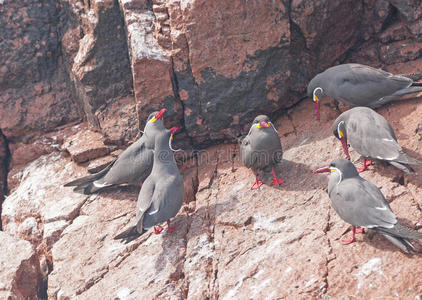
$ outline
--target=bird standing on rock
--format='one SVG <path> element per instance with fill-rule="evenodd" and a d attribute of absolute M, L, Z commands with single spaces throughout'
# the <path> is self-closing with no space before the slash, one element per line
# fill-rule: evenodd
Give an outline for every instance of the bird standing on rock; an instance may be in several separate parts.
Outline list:
<path fill-rule="evenodd" d="M 364 106 L 373 108 L 377 108 L 388 102 L 395 100 L 405 95 L 422 91 L 422 83 L 414 81 L 407 77 L 399 75 L 394 75 L 385 71 L 361 64 L 350 63 L 334 66 L 315 76 L 309 83 L 307 89 L 308 97 L 312 97 L 314 104 L 317 121 L 320 119 L 320 99 L 324 96 L 328 96 L 351 106 Z"/>
<path fill-rule="evenodd" d="M 388 203 L 379 189 L 372 183 L 360 177 L 354 165 L 349 161 L 345 159 L 337 159 L 332 162 L 329 167 L 321 168 L 313 172 L 313 174 L 327 172 L 331 172 L 328 185 L 328 193 L 334 209 L 343 220 L 352 225 L 352 238 L 342 241 L 344 245 L 356 242 L 355 233 L 364 233 L 364 228 L 369 228 L 378 231 L 396 246 L 406 253 L 413 253 L 413 246 L 407 239 L 422 239 L 422 233 L 400 225 L 397 220 Z M 357 226 L 361 227 L 358 231 Z"/>
<path fill-rule="evenodd" d="M 153 165 L 153 151 L 155 143 L 155 138 L 157 134 L 165 130 L 162 119 L 166 109 L 163 109 L 158 112 L 154 112 L 149 115 L 142 137 L 132 144 L 104 169 L 98 173 L 75 180 L 64 185 L 65 186 L 76 186 L 74 191 L 86 194 L 91 194 L 110 186 L 123 184 L 136 185 L 141 185 L 150 173 Z"/>
<path fill-rule="evenodd" d="M 170 220 L 179 212 L 184 200 L 184 183 L 177 166 L 171 148 L 171 142 L 174 132 L 179 128 L 175 127 L 170 130 L 166 130 L 158 134 L 155 139 L 154 160 L 152 171 L 143 184 L 138 197 L 136 212 L 136 225 L 115 237 L 115 239 L 125 239 L 129 241 L 137 237 L 145 232 L 152 227 L 154 227 L 154 233 L 158 234 L 164 229 L 158 224 L 167 221 L 168 227 L 167 232 L 172 232 L 178 228 L 178 225 L 170 226 Z"/>
<path fill-rule="evenodd" d="M 344 152 L 349 160 L 350 158 L 348 151 L 348 142 L 358 153 L 364 157 L 363 167 L 358 169 L 359 173 L 365 170 L 373 163 L 367 159 L 375 159 L 385 161 L 399 169 L 405 172 L 410 173 L 415 171 L 408 164 L 418 165 L 422 164 L 421 162 L 406 155 L 399 144 L 392 128 L 385 118 L 370 108 L 364 107 L 355 107 L 341 114 L 333 123 L 333 134 L 341 141 Z"/>
<path fill-rule="evenodd" d="M 269 167 L 272 168 L 273 179 L 272 180 L 272 185 L 278 185 L 284 182 L 284 181 L 276 176 L 274 168 L 274 165 L 278 163 L 282 160 L 282 149 L 279 137 L 274 126 L 266 115 L 259 115 L 254 120 L 247 136 L 242 141 L 240 147 L 240 151 L 242 163 L 247 167 L 252 169 L 254 171 L 256 180 L 250 189 L 257 189 L 264 183 L 258 179 L 258 170 L 263 170 Z"/>

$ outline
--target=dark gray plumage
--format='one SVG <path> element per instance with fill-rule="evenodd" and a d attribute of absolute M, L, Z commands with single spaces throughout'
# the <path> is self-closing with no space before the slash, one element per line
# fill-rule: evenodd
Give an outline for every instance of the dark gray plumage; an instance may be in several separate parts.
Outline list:
<path fill-rule="evenodd" d="M 154 163 L 151 173 L 145 181 L 139 194 L 136 211 L 136 226 L 116 236 L 115 239 L 124 239 L 128 241 L 132 240 L 146 231 L 153 226 L 156 234 L 161 232 L 164 229 L 158 224 L 167 221 L 168 227 L 168 233 L 173 231 L 179 226 L 170 226 L 170 219 L 176 215 L 182 206 L 184 199 L 184 183 L 177 166 L 170 145 L 171 131 L 166 130 L 157 135 L 155 140 L 154 159 Z"/>
<path fill-rule="evenodd" d="M 117 159 L 112 162 L 103 170 L 95 174 L 80 178 L 66 184 L 64 186 L 77 186 L 73 191 L 89 194 L 96 192 L 104 188 L 116 185 L 126 184 L 139 186 L 147 177 L 151 171 L 153 163 L 153 151 L 155 143 L 155 136 L 159 133 L 166 130 L 161 119 L 166 109 L 164 109 L 159 112 L 154 112 L 149 115 L 142 137 L 140 138 L 119 155 Z"/>
<path fill-rule="evenodd" d="M 313 101 L 317 104 L 315 108 L 318 120 L 319 118 L 319 99 L 325 95 L 333 98 L 351 106 L 364 106 L 374 108 L 380 107 L 384 104 L 397 99 L 405 95 L 422 91 L 422 83 L 418 83 L 407 77 L 399 75 L 394 75 L 385 71 L 361 64 L 350 63 L 334 66 L 315 76 L 309 83 L 307 89 L 307 93 L 309 97 L 313 97 Z"/>
<path fill-rule="evenodd" d="M 416 231 L 398 224 L 397 219 L 380 190 L 373 184 L 360 177 L 354 165 L 349 161 L 345 159 L 337 159 L 332 162 L 329 167 L 317 169 L 314 173 L 331 172 L 328 185 L 328 193 L 334 209 L 342 219 L 353 226 L 353 234 L 352 238 L 343 242 L 343 244 L 348 244 L 355 241 L 355 227 L 369 228 L 379 232 L 403 251 L 408 253 L 412 252 L 413 246 L 407 239 L 422 239 L 422 233 Z"/>
<path fill-rule="evenodd" d="M 382 160 L 387 162 L 405 172 L 414 172 L 408 164 L 418 165 L 422 164 L 421 162 L 406 155 L 399 144 L 392 128 L 385 118 L 370 108 L 364 107 L 355 107 L 343 113 L 337 118 L 333 124 L 333 134 L 342 141 L 344 151 L 348 157 L 347 142 L 361 155 L 366 159 Z M 362 171 L 366 169 L 367 165 L 365 161 L 363 168 L 358 170 Z"/>
<path fill-rule="evenodd" d="M 280 184 L 284 181 L 275 175 L 274 166 L 282 160 L 282 149 L 279 137 L 274 126 L 266 115 L 259 115 L 254 120 L 247 136 L 242 141 L 240 147 L 240 151 L 242 163 L 248 168 L 250 168 L 254 171 L 256 178 L 255 184 L 250 188 L 253 189 L 257 188 L 263 183 L 257 177 L 257 171 L 266 169 L 267 168 L 272 168 L 273 178 L 272 184 Z"/>

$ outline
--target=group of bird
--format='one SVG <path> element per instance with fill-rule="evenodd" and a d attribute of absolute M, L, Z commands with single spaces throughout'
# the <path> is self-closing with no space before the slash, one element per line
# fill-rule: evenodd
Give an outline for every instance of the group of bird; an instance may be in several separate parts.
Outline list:
<path fill-rule="evenodd" d="M 339 115 L 333 124 L 333 135 L 340 140 L 347 159 L 336 159 L 327 167 L 317 169 L 313 173 L 329 172 L 328 194 L 334 209 L 343 220 L 352 225 L 352 237 L 342 242 L 346 245 L 355 242 L 355 233 L 364 233 L 366 229 L 372 229 L 380 233 L 396 246 L 406 253 L 413 253 L 414 247 L 410 240 L 415 239 L 422 239 L 422 233 L 399 224 L 389 204 L 377 186 L 361 177 L 358 172 L 364 172 L 373 160 L 384 161 L 407 173 L 415 172 L 410 165 L 422 165 L 420 161 L 406 155 L 399 144 L 392 128 L 385 118 L 373 110 L 388 102 L 399 99 L 404 95 L 422 92 L 422 83 L 413 81 L 410 75 L 394 75 L 382 70 L 359 64 L 342 64 L 330 68 L 316 75 L 308 84 L 307 95 L 313 99 L 317 121 L 320 119 L 320 99 L 327 96 L 353 107 Z M 141 186 L 136 207 L 136 224 L 114 238 L 130 241 L 153 227 L 157 235 L 163 230 L 162 223 L 167 222 L 167 233 L 177 229 L 177 225 L 171 225 L 170 220 L 179 212 L 184 200 L 184 185 L 174 157 L 172 145 L 173 136 L 179 127 L 166 129 L 163 123 L 165 109 L 149 114 L 142 136 L 124 151 L 104 169 L 98 173 L 69 182 L 64 186 L 75 186 L 74 191 L 86 194 L 94 193 L 109 187 L 124 184 Z M 255 173 L 255 182 L 250 189 L 257 189 L 264 183 L 258 177 L 260 171 L 272 173 L 272 185 L 281 185 L 284 181 L 276 175 L 275 167 L 282 161 L 282 148 L 276 128 L 267 116 L 259 115 L 253 121 L 248 134 L 240 141 L 240 154 L 242 163 Z M 348 149 L 349 145 L 364 158 L 363 166 L 357 169 L 350 160 Z"/>

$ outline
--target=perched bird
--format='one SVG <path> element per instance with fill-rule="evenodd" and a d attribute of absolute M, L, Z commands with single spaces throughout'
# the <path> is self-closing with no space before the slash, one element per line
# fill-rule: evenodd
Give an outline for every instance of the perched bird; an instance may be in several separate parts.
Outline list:
<path fill-rule="evenodd" d="M 154 233 L 158 234 L 164 229 L 158 224 L 167 221 L 168 227 L 167 232 L 171 232 L 178 228 L 178 225 L 171 226 L 170 219 L 176 215 L 182 206 L 184 199 L 184 184 L 175 161 L 173 153 L 171 149 L 171 141 L 174 133 L 178 128 L 170 130 L 166 130 L 158 134 L 155 139 L 154 160 L 152 171 L 143 184 L 138 197 L 136 213 L 136 225 L 115 237 L 115 239 L 124 239 L 129 242 L 142 234 L 152 227 L 154 227 Z"/>
<path fill-rule="evenodd" d="M 397 168 L 405 172 L 410 173 L 415 171 L 408 164 L 421 165 L 421 162 L 406 155 L 399 144 L 392 128 L 385 118 L 370 108 L 364 107 L 355 107 L 343 113 L 337 118 L 333 124 L 333 133 L 341 142 L 345 153 L 348 159 L 350 159 L 348 151 L 348 142 L 358 153 L 364 157 L 363 167 L 357 170 L 360 172 L 364 171 L 372 162 L 367 159 L 374 159 L 386 161 Z"/>
<path fill-rule="evenodd" d="M 158 112 L 154 112 L 149 115 L 142 137 L 132 144 L 104 169 L 98 173 L 74 180 L 63 186 L 76 186 L 74 191 L 86 194 L 92 194 L 104 188 L 116 185 L 124 184 L 135 185 L 141 185 L 150 173 L 153 165 L 153 151 L 155 143 L 155 138 L 157 134 L 165 130 L 162 120 L 163 115 L 167 109 L 163 109 Z"/>
<path fill-rule="evenodd" d="M 282 149 L 279 137 L 275 128 L 266 115 L 258 115 L 254 120 L 247 136 L 242 141 L 240 147 L 240 151 L 242 163 L 248 168 L 250 168 L 254 171 L 256 180 L 250 189 L 256 189 L 264 183 L 260 180 L 258 180 L 258 170 L 263 170 L 271 167 L 273 176 L 272 185 L 277 185 L 283 183 L 284 181 L 276 176 L 274 168 L 274 165 L 278 163 L 282 160 Z"/>
<path fill-rule="evenodd" d="M 351 63 L 334 66 L 315 76 L 309 83 L 307 89 L 308 96 L 313 98 L 317 120 L 320 120 L 320 99 L 324 96 L 328 96 L 351 106 L 364 106 L 374 108 L 379 107 L 386 103 L 400 98 L 401 96 L 422 91 L 422 83 L 416 82 L 407 77 L 399 75 L 394 75 L 383 70 L 359 64 Z"/>
<path fill-rule="evenodd" d="M 377 231 L 387 238 L 392 243 L 406 253 L 413 253 L 413 246 L 408 239 L 422 239 L 422 233 L 403 226 L 398 223 L 395 215 L 380 190 L 372 183 L 360 177 L 354 165 L 346 159 L 337 159 L 332 162 L 329 167 L 321 168 L 313 172 L 313 174 L 327 172 L 331 172 L 328 185 L 328 193 L 333 207 L 340 217 L 346 222 L 352 225 L 352 237 L 342 242 L 345 245 L 355 242 L 355 233 L 364 233 L 364 228 L 369 228 Z M 360 230 L 355 229 L 359 225 Z"/>

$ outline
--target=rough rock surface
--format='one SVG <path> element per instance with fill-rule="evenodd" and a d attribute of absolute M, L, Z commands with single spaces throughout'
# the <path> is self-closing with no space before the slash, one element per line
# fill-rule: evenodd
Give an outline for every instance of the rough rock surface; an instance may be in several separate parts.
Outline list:
<path fill-rule="evenodd" d="M 0 273 L 0 297 L 3 299 L 29 299 L 37 300 L 41 295 L 41 286 L 42 278 L 40 270 L 40 266 L 38 258 L 30 242 L 13 237 L 6 233 L 0 231 L 0 237 L 1 241 L 0 248 L 0 266 L 2 271 Z"/>
<path fill-rule="evenodd" d="M 332 136 L 331 124 L 337 115 L 325 98 L 320 123 L 314 122 L 312 102 L 306 100 L 275 121 L 284 149 L 284 160 L 278 169 L 285 182 L 279 188 L 266 185 L 252 192 L 253 174 L 239 163 L 238 145 L 222 145 L 199 151 L 196 157 L 183 167 L 186 191 L 186 203 L 174 221 L 180 227 L 175 233 L 156 235 L 150 232 L 126 245 L 112 238 L 134 223 L 137 189 L 122 188 L 87 197 L 73 193 L 70 188 L 60 187 L 66 180 L 81 176 L 82 168 L 57 154 L 43 156 L 28 166 L 21 184 L 6 200 L 2 217 L 5 229 L 9 234 L 18 235 L 38 245 L 38 252 L 50 259 L 51 268 L 48 278 L 48 294 L 51 299 L 66 297 L 78 299 L 94 299 L 101 295 L 121 299 L 173 298 L 180 299 L 286 298 L 290 299 L 347 296 L 353 298 L 414 298 L 421 294 L 421 256 L 406 256 L 378 234 L 371 233 L 358 237 L 358 242 L 344 247 L 340 241 L 350 236 L 349 226 L 340 219 L 332 208 L 326 191 L 327 179 L 325 175 L 312 175 L 311 170 L 326 165 L 333 159 L 343 156 L 340 143 Z M 385 164 L 377 164 L 362 175 L 379 186 L 402 223 L 413 228 L 419 228 L 422 218 L 422 182 L 418 175 L 407 175 Z M 390 121 L 407 153 L 420 159 L 422 151 L 422 140 L 420 118 L 422 103 L 417 99 L 391 104 L 379 111 Z M 352 160 L 359 165 L 359 155 L 351 150 Z"/>
<path fill-rule="evenodd" d="M 327 100 L 323 100 L 320 123 L 315 123 L 309 98 L 301 103 L 307 82 L 314 74 L 336 63 L 358 62 L 384 68 L 395 73 L 422 73 L 422 9 L 417 0 L 345 0 L 244 1 L 168 0 L 24 1 L 0 0 L 0 95 L 0 198 L 11 190 L 2 206 L 1 218 L 4 232 L 29 241 L 35 249 L 34 274 L 42 273 L 43 283 L 31 284 L 37 296 L 55 299 L 76 298 L 157 299 L 306 298 L 419 298 L 422 292 L 420 255 L 406 256 L 381 237 L 372 233 L 359 237 L 357 243 L 342 247 L 341 240 L 350 233 L 331 207 L 326 191 L 327 176 L 310 174 L 312 169 L 325 165 L 342 154 L 341 146 L 331 134 L 331 123 L 337 115 Z M 125 187 L 90 196 L 76 194 L 61 185 L 113 160 L 113 155 L 95 159 L 118 146 L 123 148 L 134 139 L 150 110 L 166 107 L 165 126 L 180 125 L 183 131 L 176 136 L 175 145 L 187 150 L 176 154 L 185 180 L 185 205 L 174 221 L 181 227 L 173 234 L 154 235 L 150 233 L 126 245 L 112 238 L 133 224 L 138 190 Z M 285 161 L 277 168 L 285 183 L 277 188 L 265 185 L 259 191 L 250 191 L 253 174 L 240 164 L 237 145 L 214 145 L 247 132 L 254 115 L 267 112 L 276 122 L 285 152 Z M 389 166 L 378 164 L 362 175 L 379 186 L 402 222 L 412 228 L 421 228 L 421 179 L 416 175 L 405 175 Z M 422 146 L 421 99 L 390 104 L 379 111 L 390 121 L 407 153 L 421 160 Z M 75 138 L 87 147 L 75 147 L 75 153 L 94 153 L 84 165 L 76 165 L 65 150 Z M 20 249 L 21 240 L 6 238 L 8 249 Z M 86 130 L 98 131 L 95 148 Z M 19 270 L 11 269 L 10 277 L 20 278 Z M 0 292 L 10 292 L 7 284 L 0 286 Z M 357 162 L 359 156 L 351 150 L 352 160 Z M 26 257 L 23 249 L 15 258 Z"/>

